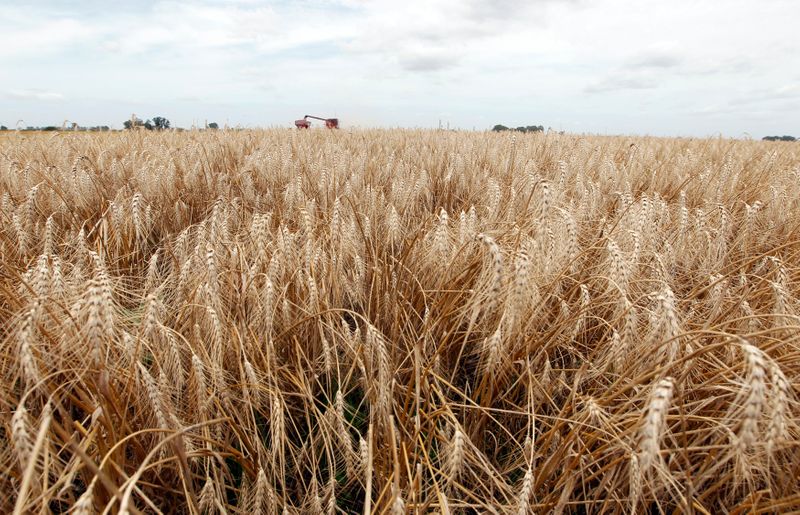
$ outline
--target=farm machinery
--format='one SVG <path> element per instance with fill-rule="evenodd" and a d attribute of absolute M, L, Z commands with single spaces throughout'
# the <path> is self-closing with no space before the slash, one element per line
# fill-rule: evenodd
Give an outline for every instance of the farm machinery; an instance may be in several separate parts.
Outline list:
<path fill-rule="evenodd" d="M 325 127 L 331 129 L 339 128 L 339 123 L 338 118 L 323 118 L 315 116 L 310 115 L 306 115 L 301 119 L 295 120 L 295 124 L 297 128 L 302 129 L 306 129 L 310 128 L 311 124 L 309 119 L 314 119 L 323 121 L 325 123 Z"/>

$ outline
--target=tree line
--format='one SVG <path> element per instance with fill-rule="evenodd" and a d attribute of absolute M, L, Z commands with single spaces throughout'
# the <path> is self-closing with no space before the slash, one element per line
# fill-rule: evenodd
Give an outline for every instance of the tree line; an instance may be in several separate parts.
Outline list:
<path fill-rule="evenodd" d="M 153 117 L 152 120 L 148 119 L 143 121 L 134 115 L 130 119 L 123 122 L 123 127 L 126 129 L 130 129 L 137 128 L 147 130 L 164 130 L 172 128 L 170 120 L 164 117 L 160 116 Z M 205 128 L 215 130 L 219 128 L 219 126 L 215 121 L 210 123 L 207 123 Z"/>
<path fill-rule="evenodd" d="M 142 128 L 146 130 L 161 130 L 170 129 L 171 123 L 167 118 L 159 116 L 153 117 L 152 121 L 148 118 L 145 122 L 134 115 L 130 119 L 123 122 L 124 129 Z"/>
<path fill-rule="evenodd" d="M 507 127 L 501 124 L 496 124 L 492 129 L 492 131 L 499 132 L 511 130 L 511 131 L 524 132 L 522 133 L 533 132 L 544 132 L 544 126 L 540 125 L 521 126 L 514 128 Z"/>
<path fill-rule="evenodd" d="M 169 119 L 162 116 L 156 116 L 151 119 L 142 120 L 134 115 L 129 119 L 124 121 L 123 124 L 124 129 L 165 130 L 173 128 Z M 17 130 L 24 131 L 61 131 L 63 130 L 101 132 L 105 132 L 113 130 L 108 125 L 88 126 L 81 126 L 73 122 L 68 123 L 66 122 L 60 126 L 53 125 L 41 126 L 33 126 L 17 127 Z M 215 122 L 205 123 L 205 129 L 217 130 L 220 126 Z M 0 131 L 9 131 L 8 127 L 4 125 L 0 125 Z M 181 128 L 175 128 L 176 130 L 181 131 Z"/>
<path fill-rule="evenodd" d="M 17 129 L 21 131 L 59 131 L 63 130 L 78 131 L 103 132 L 110 131 L 110 127 L 105 125 L 99 126 L 79 126 L 76 124 L 69 126 L 56 126 L 52 125 L 44 126 L 28 126 Z M 8 127 L 4 125 L 0 125 L 0 131 L 9 131 Z"/>
<path fill-rule="evenodd" d="M 767 136 L 763 138 L 762 139 L 762 140 L 767 141 L 787 141 L 792 142 L 797 141 L 797 138 L 788 135 L 784 135 L 782 136 Z"/>

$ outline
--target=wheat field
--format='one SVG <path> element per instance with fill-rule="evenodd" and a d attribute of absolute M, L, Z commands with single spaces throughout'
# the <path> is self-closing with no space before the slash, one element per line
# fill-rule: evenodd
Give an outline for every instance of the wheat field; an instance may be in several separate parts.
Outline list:
<path fill-rule="evenodd" d="M 33 135 L 10 134 L 0 141 L 0 374 L 0 510 L 5 513 L 505 513 L 769 513 L 800 510 L 800 317 L 800 146 L 785 143 L 410 130 L 277 130 Z"/>

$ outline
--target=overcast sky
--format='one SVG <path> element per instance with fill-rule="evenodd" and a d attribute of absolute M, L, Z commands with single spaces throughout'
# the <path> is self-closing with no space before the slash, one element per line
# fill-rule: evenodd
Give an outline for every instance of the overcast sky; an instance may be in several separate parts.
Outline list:
<path fill-rule="evenodd" d="M 506 125 L 542 125 L 573 132 L 742 137 L 800 133 L 800 0 L 452 0 L 160 1 L 59 0 L 20 2 L 0 0 L 0 123 L 13 128 L 20 119 L 24 125 L 60 124 L 66 119 L 85 125 L 104 124 L 118 127 L 133 113 L 142 118 L 161 115 L 184 127 L 211 121 L 234 126 L 289 126 L 302 115 L 338 116 L 344 126 L 436 127 L 440 119 L 452 127 L 487 129 L 500 122 Z"/>

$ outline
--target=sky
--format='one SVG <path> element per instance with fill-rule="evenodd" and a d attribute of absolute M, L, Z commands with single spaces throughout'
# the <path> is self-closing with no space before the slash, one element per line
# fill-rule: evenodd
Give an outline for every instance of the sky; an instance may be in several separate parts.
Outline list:
<path fill-rule="evenodd" d="M 174 1 L 54 0 L 21 2 L 0 0 L 0 125 L 61 125 L 65 119 L 83 125 L 108 125 L 118 128 L 134 114 L 143 119 L 164 116 L 180 127 L 203 126 L 206 121 L 242 127 L 293 126 L 293 120 L 307 114 L 340 118 L 343 127 L 438 127 L 485 130 L 495 125 L 539 125 L 576 133 L 746 137 L 786 134 L 800 136 L 800 39 L 796 35 L 800 1 L 794 0 L 265 0 Z"/>

